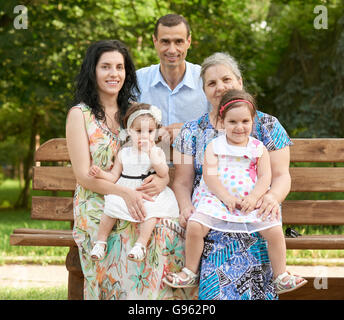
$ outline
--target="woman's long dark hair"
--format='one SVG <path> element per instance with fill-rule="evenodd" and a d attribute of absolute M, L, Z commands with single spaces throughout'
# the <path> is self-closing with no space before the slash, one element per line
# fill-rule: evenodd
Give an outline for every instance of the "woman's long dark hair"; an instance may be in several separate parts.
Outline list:
<path fill-rule="evenodd" d="M 87 50 L 86 55 L 82 64 L 80 72 L 76 78 L 76 86 L 73 105 L 83 102 L 91 108 L 92 112 L 98 120 L 105 120 L 105 113 L 99 98 L 96 79 L 96 66 L 101 56 L 104 52 L 117 51 L 123 55 L 126 75 L 123 86 L 119 92 L 117 101 L 119 110 L 116 115 L 116 120 L 122 127 L 123 125 L 122 120 L 128 108 L 131 101 L 136 101 L 137 95 L 139 92 L 134 64 L 131 58 L 128 50 L 124 44 L 118 40 L 102 40 L 92 44 Z"/>

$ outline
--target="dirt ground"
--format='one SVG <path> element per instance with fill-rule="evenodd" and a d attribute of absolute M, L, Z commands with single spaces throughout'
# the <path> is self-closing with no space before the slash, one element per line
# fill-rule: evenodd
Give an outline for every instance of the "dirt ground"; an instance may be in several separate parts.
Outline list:
<path fill-rule="evenodd" d="M 0 266 L 0 287 L 11 287 L 15 288 L 36 287 L 53 287 L 63 285 L 68 285 L 68 272 L 65 266 L 57 265 L 42 266 L 36 265 L 13 265 L 9 264 L 7 265 Z M 295 274 L 303 276 L 326 277 L 337 276 L 344 277 L 344 266 L 337 267 L 315 266 L 288 266 L 287 270 Z"/>

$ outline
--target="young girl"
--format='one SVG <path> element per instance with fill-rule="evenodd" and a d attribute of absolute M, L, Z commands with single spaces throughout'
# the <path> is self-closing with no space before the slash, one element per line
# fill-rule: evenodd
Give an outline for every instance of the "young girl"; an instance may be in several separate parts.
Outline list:
<path fill-rule="evenodd" d="M 132 146 L 122 148 L 118 153 L 113 167 L 110 172 L 106 172 L 95 166 L 91 166 L 88 174 L 100 179 L 105 179 L 133 189 L 135 189 L 141 185 L 143 180 L 151 174 L 156 174 L 161 177 L 167 176 L 169 168 L 166 163 L 165 155 L 161 148 L 157 147 L 154 142 L 157 129 L 161 121 L 161 112 L 157 107 L 142 103 L 136 104 L 129 108 L 123 122 L 127 124 L 126 128 L 131 139 Z M 140 234 L 136 242 L 127 257 L 130 260 L 138 262 L 144 260 L 146 253 L 146 249 L 147 243 L 156 224 L 158 218 L 178 217 L 179 213 L 178 204 L 173 192 L 170 188 L 166 187 L 153 201 L 145 201 L 144 204 L 147 214 L 143 221 L 138 221 L 132 218 L 123 199 L 116 195 L 105 195 L 104 213 L 101 218 L 97 240 L 91 254 L 92 260 L 102 260 L 105 256 L 107 244 L 106 240 L 115 223 L 116 219 L 121 219 L 133 222 L 140 222 Z"/>
<path fill-rule="evenodd" d="M 275 277 L 274 283 L 278 294 L 294 290 L 308 283 L 305 279 L 289 274 L 286 270 L 286 246 L 280 219 L 276 218 L 268 220 L 262 218 L 255 209 L 258 201 L 267 191 L 271 182 L 271 171 L 269 154 L 262 142 L 250 136 L 256 111 L 254 100 L 248 93 L 238 90 L 230 90 L 222 98 L 218 113 L 218 117 L 225 131 L 225 135 L 221 135 L 214 139 L 206 148 L 204 160 L 203 175 L 198 190 L 193 201 L 196 211 L 190 218 L 187 225 L 186 238 L 186 265 L 179 274 L 171 273 L 166 276 L 163 281 L 174 288 L 196 286 L 198 281 L 198 273 L 199 262 L 204 246 L 204 238 L 211 229 L 227 232 L 243 232 L 248 233 L 259 232 L 267 240 L 269 256 Z"/>

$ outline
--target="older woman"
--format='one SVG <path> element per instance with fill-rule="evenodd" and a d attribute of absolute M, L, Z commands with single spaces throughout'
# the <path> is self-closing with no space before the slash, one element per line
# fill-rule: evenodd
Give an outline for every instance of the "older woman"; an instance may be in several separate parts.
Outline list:
<path fill-rule="evenodd" d="M 273 276 L 265 242 L 258 233 L 251 234 L 237 233 L 227 233 L 211 230 L 205 238 L 205 244 L 201 264 L 199 299 L 277 299 L 275 288 L 272 284 Z M 204 115 L 197 120 L 188 122 L 184 125 L 174 143 L 174 163 L 176 168 L 173 186 L 180 208 L 180 223 L 184 227 L 188 219 L 195 210 L 194 203 L 192 203 L 192 194 L 196 192 L 202 175 L 203 157 L 205 149 L 209 142 L 219 135 L 216 118 L 220 101 L 224 92 L 231 89 L 243 90 L 243 81 L 237 62 L 230 56 L 223 53 L 216 53 L 206 59 L 202 65 L 201 75 L 205 94 L 212 106 L 211 112 Z M 269 151 L 272 171 L 272 181 L 270 190 L 262 197 L 258 204 L 260 214 L 265 217 L 279 215 L 281 202 L 285 199 L 290 189 L 289 160 L 289 147 L 291 141 L 286 132 L 275 117 L 258 111 L 254 125 L 253 136 L 262 141 Z M 192 248 L 185 247 L 187 251 L 192 251 Z"/>
<path fill-rule="evenodd" d="M 167 227 L 161 222 L 153 233 L 147 252 L 147 258 L 145 262 L 138 263 L 128 262 L 127 254 L 136 241 L 138 232 L 136 224 L 119 220 L 107 240 L 107 254 L 102 261 L 93 261 L 90 254 L 97 235 L 101 215 L 104 208 L 104 194 L 114 194 L 122 197 L 134 219 L 138 220 L 145 215 L 143 200 L 152 200 L 151 196 L 160 193 L 169 181 L 153 175 L 145 179 L 144 183 L 149 186 L 149 194 L 112 183 L 102 179 L 97 179 L 88 175 L 90 166 L 94 164 L 105 170 L 110 170 L 120 145 L 120 133 L 123 127 L 123 118 L 129 106 L 129 101 L 135 99 L 133 92 L 138 91 L 134 64 L 126 47 L 118 40 L 94 42 L 88 49 L 78 77 L 75 99 L 76 103 L 68 113 L 66 128 L 67 145 L 77 184 L 73 203 L 74 215 L 74 223 L 73 236 L 78 246 L 81 264 L 85 280 L 84 285 L 84 299 L 160 299 L 176 297 L 180 299 L 191 298 L 196 295 L 190 292 L 179 290 L 174 292 L 160 286 L 160 281 L 166 269 L 176 269 L 180 260 L 176 261 L 175 256 L 179 254 L 178 248 L 183 244 L 181 235 Z"/>

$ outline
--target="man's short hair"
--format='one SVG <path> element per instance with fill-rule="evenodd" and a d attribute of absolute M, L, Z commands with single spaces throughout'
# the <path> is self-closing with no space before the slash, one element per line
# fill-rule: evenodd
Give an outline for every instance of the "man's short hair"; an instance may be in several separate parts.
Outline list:
<path fill-rule="evenodd" d="M 158 27 L 160 24 L 167 27 L 171 27 L 179 25 L 180 23 L 184 23 L 185 27 L 186 25 L 187 33 L 187 37 L 189 37 L 191 32 L 190 27 L 187 21 L 183 16 L 175 14 L 167 14 L 167 15 L 160 17 L 156 23 L 154 31 L 154 35 L 156 39 L 158 35 Z"/>

